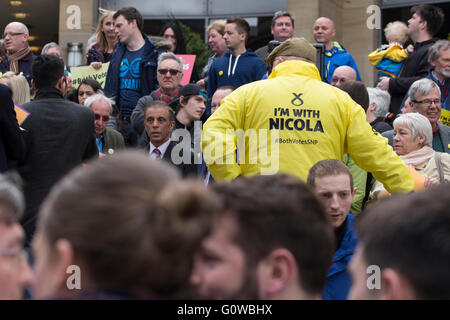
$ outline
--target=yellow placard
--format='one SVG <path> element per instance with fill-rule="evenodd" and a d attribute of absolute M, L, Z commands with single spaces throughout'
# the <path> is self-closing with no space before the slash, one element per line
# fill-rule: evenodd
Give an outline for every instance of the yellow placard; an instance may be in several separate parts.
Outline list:
<path fill-rule="evenodd" d="M 89 78 L 93 79 L 97 81 L 101 84 L 102 88 L 104 88 L 107 73 L 109 65 L 109 61 L 108 63 L 103 63 L 101 68 L 98 70 L 90 66 L 73 67 L 70 69 L 72 81 L 72 87 L 78 88 L 82 80 Z"/>
<path fill-rule="evenodd" d="M 450 111 L 448 110 L 442 109 L 441 112 L 440 121 L 444 124 L 448 126 L 450 126 Z"/>
<path fill-rule="evenodd" d="M 19 126 L 22 124 L 25 119 L 29 116 L 29 112 L 26 111 L 20 107 L 18 105 L 14 104 L 14 109 L 16 114 L 16 118 Z"/>

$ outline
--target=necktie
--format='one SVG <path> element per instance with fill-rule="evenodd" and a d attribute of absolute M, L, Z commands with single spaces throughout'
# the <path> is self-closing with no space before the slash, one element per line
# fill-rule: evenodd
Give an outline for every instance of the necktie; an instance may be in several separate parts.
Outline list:
<path fill-rule="evenodd" d="M 155 159 L 160 160 L 161 160 L 161 151 L 157 148 L 156 148 L 151 152 L 155 155 Z"/>

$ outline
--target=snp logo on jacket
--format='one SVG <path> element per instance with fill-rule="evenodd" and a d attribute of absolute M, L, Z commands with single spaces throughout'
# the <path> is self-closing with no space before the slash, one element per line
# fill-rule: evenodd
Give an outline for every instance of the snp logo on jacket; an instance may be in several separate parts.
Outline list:
<path fill-rule="evenodd" d="M 122 59 L 120 66 L 120 89 L 139 90 L 141 86 L 141 78 L 140 63 L 143 59 L 141 57 L 134 59 L 130 64 L 128 58 Z"/>

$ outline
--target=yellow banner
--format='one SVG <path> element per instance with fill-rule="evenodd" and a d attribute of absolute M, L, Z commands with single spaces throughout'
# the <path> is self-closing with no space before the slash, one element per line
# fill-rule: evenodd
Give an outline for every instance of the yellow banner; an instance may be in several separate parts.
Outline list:
<path fill-rule="evenodd" d="M 103 63 L 101 68 L 98 70 L 90 66 L 71 67 L 70 71 L 72 80 L 72 85 L 74 88 L 78 88 L 82 80 L 88 78 L 93 79 L 97 81 L 101 84 L 102 88 L 104 88 L 107 72 L 109 66 L 109 62 L 107 63 Z"/>
<path fill-rule="evenodd" d="M 450 126 L 450 111 L 448 110 L 442 109 L 441 112 L 440 121 L 444 124 L 448 126 Z"/>

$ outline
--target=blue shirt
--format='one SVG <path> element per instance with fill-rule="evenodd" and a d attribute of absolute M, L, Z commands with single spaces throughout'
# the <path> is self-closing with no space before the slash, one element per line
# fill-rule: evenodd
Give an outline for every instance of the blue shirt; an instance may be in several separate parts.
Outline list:
<path fill-rule="evenodd" d="M 119 76 L 120 80 L 120 111 L 122 116 L 130 116 L 133 110 L 141 96 L 140 94 L 141 88 L 141 66 L 142 56 L 144 52 L 144 46 L 138 50 L 134 51 L 126 50 L 120 64 L 120 72 Z"/>

